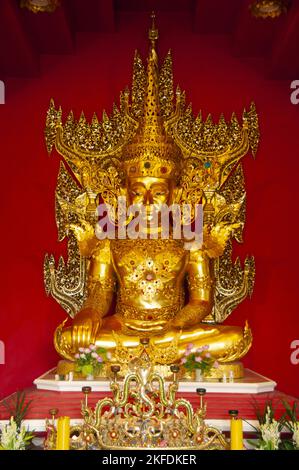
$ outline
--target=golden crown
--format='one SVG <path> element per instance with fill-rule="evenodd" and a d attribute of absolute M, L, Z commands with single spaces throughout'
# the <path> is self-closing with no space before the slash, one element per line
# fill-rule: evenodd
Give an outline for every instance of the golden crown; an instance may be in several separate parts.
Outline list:
<path fill-rule="evenodd" d="M 104 110 L 101 123 L 94 114 L 91 124 L 87 122 L 83 113 L 77 122 L 72 112 L 63 124 L 62 119 L 62 109 L 56 109 L 52 99 L 47 115 L 45 136 L 48 153 L 54 147 L 62 155 L 83 187 L 89 187 L 93 192 L 98 193 L 104 190 L 103 178 L 85 177 L 88 167 L 90 175 L 95 175 L 99 169 L 106 171 L 111 167 L 124 170 L 128 176 L 152 176 L 168 178 L 178 175 L 191 161 L 200 178 L 206 177 L 206 173 L 213 171 L 218 182 L 218 187 L 222 185 L 235 165 L 250 149 L 254 155 L 259 141 L 258 119 L 253 102 L 248 112 L 244 110 L 242 126 L 234 115 L 228 123 L 222 115 L 218 123 L 213 123 L 210 114 L 204 122 L 200 113 L 195 119 L 191 106 L 185 107 L 185 93 L 178 87 L 175 94 L 173 88 L 172 60 L 169 52 L 160 70 L 155 45 L 158 35 L 153 16 L 153 23 L 149 33 L 151 45 L 146 70 L 138 53 L 135 53 L 131 97 L 128 88 L 120 96 L 120 108 L 114 105 L 112 113 L 109 118 Z"/>

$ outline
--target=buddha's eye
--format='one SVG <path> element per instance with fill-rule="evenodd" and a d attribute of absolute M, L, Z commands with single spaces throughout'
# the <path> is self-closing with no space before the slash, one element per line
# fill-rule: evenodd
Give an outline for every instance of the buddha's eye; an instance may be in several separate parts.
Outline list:
<path fill-rule="evenodd" d="M 159 197 L 160 196 L 164 196 L 168 194 L 168 192 L 166 191 L 161 191 L 163 190 L 159 191 L 158 191 L 154 193 L 154 195 Z"/>

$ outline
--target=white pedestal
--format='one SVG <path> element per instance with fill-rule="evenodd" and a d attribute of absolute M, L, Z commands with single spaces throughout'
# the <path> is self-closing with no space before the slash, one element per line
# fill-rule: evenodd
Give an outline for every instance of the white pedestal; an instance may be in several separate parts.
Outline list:
<path fill-rule="evenodd" d="M 232 393 L 255 394 L 274 391 L 276 386 L 276 382 L 252 371 L 246 368 L 244 378 L 240 379 L 235 379 L 234 382 L 220 382 L 216 379 L 205 380 L 200 382 L 192 381 L 179 381 L 179 392 L 194 392 L 198 388 L 205 388 L 208 393 Z M 97 391 L 110 392 L 110 382 L 105 379 L 90 380 L 74 379 L 73 381 L 55 380 L 55 369 L 53 369 L 34 380 L 34 383 L 38 389 L 64 392 L 68 392 L 72 391 L 77 392 L 81 391 L 83 386 L 90 386 L 93 391 Z"/>

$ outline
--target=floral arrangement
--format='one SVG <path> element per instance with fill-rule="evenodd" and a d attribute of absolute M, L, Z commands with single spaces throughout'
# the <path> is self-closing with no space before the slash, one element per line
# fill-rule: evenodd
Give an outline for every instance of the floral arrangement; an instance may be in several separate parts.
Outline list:
<path fill-rule="evenodd" d="M 218 362 L 213 358 L 209 351 L 209 346 L 205 345 L 197 349 L 192 353 L 194 346 L 191 342 L 187 346 L 183 356 L 181 360 L 181 363 L 186 370 L 191 371 L 198 369 L 200 369 L 202 374 L 205 375 L 209 373 L 212 368 L 218 368 L 219 366 Z"/>
<path fill-rule="evenodd" d="M 75 372 L 80 373 L 86 377 L 90 375 L 95 376 L 99 375 L 103 365 L 106 361 L 111 359 L 111 353 L 106 351 L 106 349 L 97 346 L 91 343 L 88 348 L 79 348 L 79 352 L 75 355 L 76 363 Z"/>
<path fill-rule="evenodd" d="M 275 417 L 275 409 L 271 400 L 267 400 L 263 411 L 260 410 L 256 402 L 254 402 L 254 406 L 259 425 L 258 429 L 254 427 L 258 437 L 257 441 L 248 440 L 249 444 L 253 445 L 257 450 L 299 450 L 299 418 L 297 414 L 298 403 L 295 402 L 292 407 L 287 402 L 283 401 L 284 406 L 286 411 L 280 419 L 276 420 Z M 282 438 L 282 432 L 283 428 L 288 429 L 291 435 L 291 439 Z"/>
<path fill-rule="evenodd" d="M 282 447 L 286 450 L 299 450 L 299 406 L 298 402 L 294 402 L 292 408 L 289 403 L 285 401 L 283 401 L 284 406 L 286 411 L 283 417 L 283 423 L 285 427 L 289 430 L 292 435 L 292 439 L 283 441 L 284 446 Z"/>
<path fill-rule="evenodd" d="M 25 450 L 30 443 L 34 435 L 27 430 L 23 425 L 19 427 L 13 417 L 11 417 L 9 424 L 3 426 L 1 431 L 0 442 L 0 450 Z"/>
<path fill-rule="evenodd" d="M 27 414 L 32 401 L 27 399 L 26 393 L 23 391 L 18 391 L 13 396 L 3 400 L 3 404 L 7 410 L 11 418 L 9 424 L 2 427 L 0 438 L 0 450 L 24 450 L 31 442 L 34 436 L 34 432 L 29 432 L 22 424 Z"/>
<path fill-rule="evenodd" d="M 281 427 L 281 423 L 274 418 L 273 415 L 272 410 L 268 407 L 264 424 L 260 424 L 260 430 L 261 436 L 259 448 L 262 450 L 279 450 L 279 445 L 281 441 L 280 436 Z"/>

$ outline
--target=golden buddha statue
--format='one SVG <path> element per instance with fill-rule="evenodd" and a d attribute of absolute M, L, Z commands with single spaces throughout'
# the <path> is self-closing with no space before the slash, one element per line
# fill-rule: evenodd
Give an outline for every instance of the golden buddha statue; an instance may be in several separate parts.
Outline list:
<path fill-rule="evenodd" d="M 242 231 L 245 219 L 245 197 L 244 180 L 240 161 L 250 148 L 255 153 L 258 141 L 258 128 L 256 112 L 253 103 L 249 112 L 244 111 L 242 127 L 234 115 L 228 124 L 222 116 L 218 124 L 214 124 L 209 116 L 204 123 L 199 115 L 195 120 L 190 106 L 185 108 L 185 95 L 177 88 L 175 108 L 174 100 L 171 57 L 169 53 L 160 71 L 155 45 L 158 34 L 154 21 L 149 33 L 150 48 L 146 70 L 139 56 L 135 55 L 131 102 L 128 90 L 121 94 L 120 111 L 115 105 L 110 119 L 104 111 L 102 123 L 94 116 L 90 125 L 82 114 L 78 123 L 71 113 L 63 125 L 61 109 L 56 110 L 52 100 L 48 113 L 45 133 L 48 152 L 54 145 L 64 159 L 60 169 L 56 194 L 56 218 L 60 240 L 69 237 L 69 258 L 66 266 L 62 257 L 56 269 L 53 257 L 46 256 L 44 269 L 46 290 L 61 304 L 73 319 L 69 327 L 65 321 L 56 329 L 54 341 L 56 349 L 63 358 L 72 361 L 79 348 L 94 343 L 111 351 L 112 360 L 126 360 L 139 352 L 141 337 L 150 338 L 149 353 L 157 363 L 167 364 L 179 361 L 188 343 L 193 343 L 193 350 L 208 343 L 211 354 L 224 366 L 234 367 L 234 363 L 246 354 L 252 343 L 251 329 L 221 325 L 234 308 L 252 291 L 254 279 L 254 259 L 246 258 L 244 272 L 238 259 L 233 265 L 231 258 L 232 240 L 242 241 Z M 156 210 L 173 205 L 192 204 L 189 222 L 182 217 L 182 226 L 194 222 L 196 203 L 203 206 L 203 242 L 189 241 L 174 235 L 174 227 L 170 225 L 169 238 L 164 237 L 161 222 L 153 231 L 151 225 Z M 136 219 L 134 213 L 124 215 L 119 205 L 120 196 L 126 197 L 127 205 L 145 208 L 140 220 L 144 222 L 138 236 L 125 237 L 126 230 Z M 96 208 L 101 201 L 109 208 L 110 231 L 105 232 L 99 223 Z M 235 377 L 243 374 L 240 365 L 234 369 Z M 116 296 L 116 304 L 111 315 L 111 307 Z"/>

